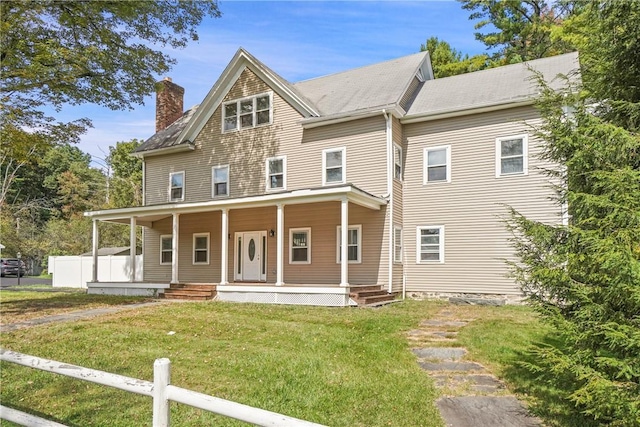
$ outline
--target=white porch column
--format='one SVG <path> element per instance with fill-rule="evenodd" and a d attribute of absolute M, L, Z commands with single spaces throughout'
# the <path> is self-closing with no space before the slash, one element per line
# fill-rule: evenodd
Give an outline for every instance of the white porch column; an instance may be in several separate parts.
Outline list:
<path fill-rule="evenodd" d="M 178 283 L 178 257 L 179 253 L 178 249 L 179 233 L 179 218 L 180 214 L 176 213 L 173 213 L 172 236 L 172 274 L 171 283 Z"/>
<path fill-rule="evenodd" d="M 348 200 L 345 196 L 341 202 L 341 237 L 340 235 L 341 243 L 341 281 L 340 286 L 346 287 L 349 286 L 348 279 L 348 226 L 349 222 L 348 217 Z"/>
<path fill-rule="evenodd" d="M 221 222 L 221 274 L 220 285 L 224 285 L 228 284 L 228 244 L 229 240 L 228 231 L 228 213 L 227 209 L 222 209 Z"/>
<path fill-rule="evenodd" d="M 136 274 L 136 232 L 136 217 L 132 216 L 130 219 L 130 264 L 131 268 L 130 277 L 130 282 L 134 282 Z"/>
<path fill-rule="evenodd" d="M 276 252 L 277 256 L 276 281 L 275 285 L 280 286 L 284 285 L 283 273 L 284 245 L 284 206 L 281 204 L 277 204 L 277 216 L 276 231 L 277 247 Z"/>
<path fill-rule="evenodd" d="M 98 276 L 98 254 L 99 240 L 98 221 L 95 219 L 93 220 L 92 249 L 93 266 L 92 271 L 92 282 L 97 282 Z"/>

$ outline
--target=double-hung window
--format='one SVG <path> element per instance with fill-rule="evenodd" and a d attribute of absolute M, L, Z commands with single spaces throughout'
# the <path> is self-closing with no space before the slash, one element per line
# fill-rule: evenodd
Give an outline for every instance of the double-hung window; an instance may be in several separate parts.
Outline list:
<path fill-rule="evenodd" d="M 223 103 L 222 114 L 223 132 L 235 131 L 270 124 L 272 121 L 272 93 L 265 93 Z"/>
<path fill-rule="evenodd" d="M 175 172 L 170 174 L 170 179 L 169 198 L 171 202 L 184 200 L 184 171 L 180 172 Z"/>
<path fill-rule="evenodd" d="M 451 161 L 450 146 L 443 146 L 439 147 L 424 148 L 424 174 L 423 183 L 425 184 L 439 182 L 451 182 Z"/>
<path fill-rule="evenodd" d="M 419 226 L 417 229 L 417 263 L 444 263 L 444 226 Z"/>
<path fill-rule="evenodd" d="M 402 180 L 403 166 L 402 148 L 398 145 L 394 145 L 394 178 L 401 181 Z"/>
<path fill-rule="evenodd" d="M 212 168 L 212 196 L 214 197 L 229 196 L 229 165 L 223 166 L 217 166 Z"/>
<path fill-rule="evenodd" d="M 527 156 L 528 146 L 528 139 L 527 135 L 519 135 L 510 137 L 496 138 L 496 177 L 515 175 L 526 175 L 528 172 L 528 160 Z"/>
<path fill-rule="evenodd" d="M 362 225 L 354 225 L 348 227 L 347 240 L 347 251 L 349 263 L 361 263 L 362 233 Z M 336 262 L 339 263 L 341 262 L 342 247 L 341 242 L 341 226 L 337 226 L 337 253 Z"/>
<path fill-rule="evenodd" d="M 402 236 L 402 228 L 398 226 L 394 226 L 394 248 L 393 261 L 397 263 L 402 263 L 402 253 L 403 249 Z"/>
<path fill-rule="evenodd" d="M 209 247 L 210 233 L 193 233 L 193 264 L 209 264 Z"/>
<path fill-rule="evenodd" d="M 266 177 L 267 181 L 266 186 L 267 190 L 281 190 L 286 189 L 286 159 L 285 155 L 280 157 L 274 157 L 266 159 Z"/>
<path fill-rule="evenodd" d="M 311 245 L 310 241 L 311 235 L 311 228 L 292 228 L 289 233 L 290 251 L 289 264 L 311 264 Z"/>
<path fill-rule="evenodd" d="M 323 150 L 322 166 L 323 172 L 323 185 L 337 184 L 346 182 L 346 148 L 327 149 Z"/>
<path fill-rule="evenodd" d="M 172 235 L 160 235 L 160 265 L 172 264 Z"/>

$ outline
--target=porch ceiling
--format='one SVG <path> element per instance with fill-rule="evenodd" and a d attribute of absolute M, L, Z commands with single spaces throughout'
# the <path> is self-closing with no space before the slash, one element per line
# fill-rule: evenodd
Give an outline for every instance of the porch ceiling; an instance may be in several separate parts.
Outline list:
<path fill-rule="evenodd" d="M 169 217 L 174 213 L 184 214 L 218 210 L 242 209 L 269 206 L 315 203 L 330 201 L 340 201 L 345 198 L 350 202 L 374 210 L 379 210 L 382 206 L 388 204 L 387 200 L 368 193 L 350 184 L 339 186 L 297 190 L 264 195 L 189 203 L 173 203 L 158 205 L 84 212 L 85 216 L 96 220 L 119 223 L 128 224 L 132 217 L 136 217 L 136 225 L 150 226 L 152 222 Z"/>

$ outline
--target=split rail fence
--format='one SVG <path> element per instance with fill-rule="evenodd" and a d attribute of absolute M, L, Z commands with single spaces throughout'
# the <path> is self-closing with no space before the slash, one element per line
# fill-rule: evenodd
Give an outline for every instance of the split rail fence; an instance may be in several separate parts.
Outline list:
<path fill-rule="evenodd" d="M 259 426 L 280 427 L 322 427 L 321 425 L 280 414 L 178 387 L 170 384 L 170 362 L 168 358 L 157 359 L 154 363 L 154 378 L 152 382 L 36 357 L 0 348 L 0 360 L 62 375 L 150 397 L 153 399 L 153 427 L 168 427 L 170 423 L 170 401 L 186 404 L 197 408 Z M 52 427 L 67 427 L 62 424 L 48 420 L 8 407 L 0 406 L 0 418 L 25 426 Z"/>

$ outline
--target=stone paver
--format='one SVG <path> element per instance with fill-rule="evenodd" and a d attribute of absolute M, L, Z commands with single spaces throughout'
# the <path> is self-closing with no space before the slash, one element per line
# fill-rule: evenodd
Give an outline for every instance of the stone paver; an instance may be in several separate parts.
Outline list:
<path fill-rule="evenodd" d="M 456 427 L 532 427 L 540 425 L 540 421 L 530 415 L 517 399 L 512 396 L 466 396 L 462 397 L 448 397 L 437 399 L 436 404 L 447 426 Z"/>
<path fill-rule="evenodd" d="M 408 340 L 416 346 L 412 350 L 420 367 L 429 373 L 443 396 L 436 403 L 447 426 L 458 427 L 520 427 L 539 426 L 541 421 L 529 415 L 524 406 L 513 396 L 509 395 L 503 383 L 480 364 L 471 360 L 466 360 L 467 350 L 461 347 L 444 347 L 443 344 L 455 345 L 458 331 L 469 323 L 473 319 L 459 319 L 451 310 L 443 309 L 433 318 L 421 322 L 419 329 L 410 331 L 407 335 Z"/>

